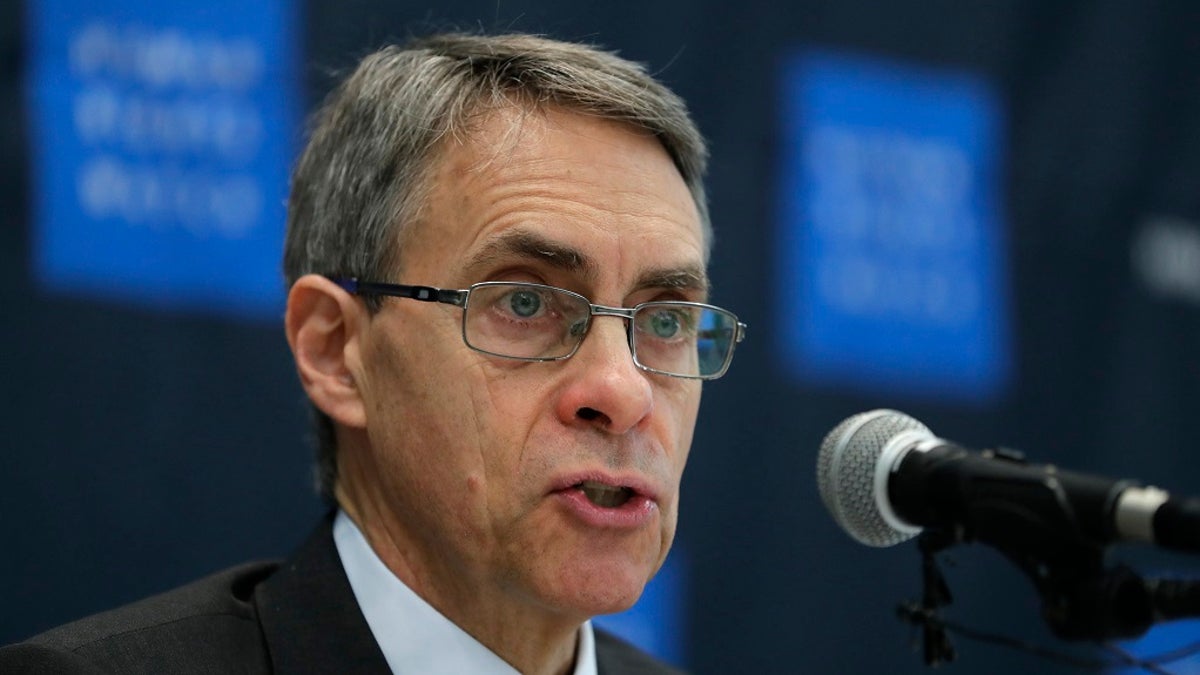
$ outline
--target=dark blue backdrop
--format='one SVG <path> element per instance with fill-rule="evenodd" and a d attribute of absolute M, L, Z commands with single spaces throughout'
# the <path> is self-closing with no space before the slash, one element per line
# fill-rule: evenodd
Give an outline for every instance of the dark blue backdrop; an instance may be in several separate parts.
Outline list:
<path fill-rule="evenodd" d="M 1182 492 L 1200 493 L 1200 473 L 1189 431 L 1200 410 L 1200 42 L 1200 11 L 1191 2 L 896 1 L 826 0 L 718 2 L 446 3 L 310 0 L 301 13 L 305 109 L 329 87 L 328 73 L 388 39 L 431 27 L 510 28 L 600 42 L 646 64 L 688 100 L 712 145 L 711 205 L 718 238 L 712 266 L 716 302 L 734 308 L 753 330 L 729 376 L 708 387 L 685 486 L 680 537 L 689 554 L 687 663 L 695 672 L 916 672 L 923 669 L 892 607 L 918 591 L 918 555 L 912 545 L 877 551 L 861 548 L 839 531 L 821 508 L 813 480 L 815 452 L 824 433 L 847 415 L 879 405 L 907 410 L 942 435 L 969 444 L 1018 446 L 1037 459 L 1095 472 L 1136 477 Z M 310 487 L 304 406 L 278 320 L 245 321 L 82 299 L 41 290 L 32 260 L 29 121 L 21 93 L 28 55 L 18 4 L 0 6 L 0 103 L 7 123 L 0 126 L 0 304 L 5 310 L 0 407 L 8 434 L 0 518 L 7 536 L 0 557 L 0 642 L 18 639 L 60 622 L 169 587 L 235 561 L 285 554 L 321 511 Z M 1004 288 L 1009 375 L 994 395 L 972 401 L 894 385 L 885 388 L 789 375 L 779 345 L 799 289 L 779 286 L 784 116 L 784 75 L 790 58 L 805 48 L 861 55 L 919 71 L 967 73 L 994 92 L 1003 126 L 996 179 Z M 949 616 L 978 627 L 1048 642 L 1032 592 L 1012 567 L 984 548 L 958 550 L 949 577 L 957 598 Z M 960 672 L 1054 671 L 1055 667 L 993 647 L 960 641 Z M 1194 560 L 1129 547 L 1118 553 L 1148 570 L 1200 574 Z M 1200 639 L 1192 628 L 1173 640 Z"/>

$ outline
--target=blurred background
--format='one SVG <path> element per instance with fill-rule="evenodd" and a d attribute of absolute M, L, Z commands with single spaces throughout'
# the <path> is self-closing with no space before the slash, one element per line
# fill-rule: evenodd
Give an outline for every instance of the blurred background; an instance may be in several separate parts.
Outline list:
<path fill-rule="evenodd" d="M 813 465 L 822 436 L 852 413 L 883 406 L 907 411 L 943 436 L 973 447 L 1014 446 L 1036 460 L 1200 495 L 1200 458 L 1190 431 L 1200 413 L 1200 6 L 1188 1 L 894 0 L 503 2 L 372 0 L 28 0 L 0 2 L 0 305 L 4 313 L 0 413 L 7 436 L 0 503 L 0 644 L 173 586 L 238 561 L 287 555 L 323 511 L 312 489 L 306 410 L 281 330 L 283 291 L 279 266 L 288 170 L 304 138 L 304 119 L 341 71 L 386 41 L 443 28 L 529 31 L 602 44 L 643 63 L 688 100 L 711 145 L 710 199 L 718 240 L 713 258 L 714 302 L 731 308 L 752 327 L 728 377 L 708 386 L 685 485 L 679 538 L 666 569 L 634 611 L 608 621 L 653 650 L 696 672 L 923 672 L 916 631 L 895 617 L 896 604 L 920 593 L 919 555 L 913 543 L 876 551 L 855 543 L 828 518 L 817 495 Z M 1038 598 L 1016 568 L 988 548 L 973 544 L 946 555 L 952 621 L 1097 658 L 1100 650 L 1056 643 L 1040 620 Z M 1024 654 L 956 637 L 958 673 L 1077 671 Z M 1200 575 L 1196 559 L 1124 545 L 1113 556 L 1147 574 Z M 1200 624 L 1164 624 L 1130 648 L 1146 656 L 1200 640 Z M 1182 662 L 1172 672 L 1200 672 L 1196 662 Z"/>

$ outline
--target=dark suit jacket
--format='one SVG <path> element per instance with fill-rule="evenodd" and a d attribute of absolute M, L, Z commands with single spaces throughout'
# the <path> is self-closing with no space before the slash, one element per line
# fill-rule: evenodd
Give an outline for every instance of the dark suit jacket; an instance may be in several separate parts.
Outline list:
<path fill-rule="evenodd" d="M 78 673 L 215 674 L 390 673 L 386 661 L 357 605 L 332 539 L 331 519 L 326 519 L 292 558 L 282 563 L 252 563 L 236 567 L 143 601 L 62 626 L 24 642 L 0 649 L 0 673 Z M 603 675 L 678 673 L 599 629 L 595 632 L 599 672 Z"/>

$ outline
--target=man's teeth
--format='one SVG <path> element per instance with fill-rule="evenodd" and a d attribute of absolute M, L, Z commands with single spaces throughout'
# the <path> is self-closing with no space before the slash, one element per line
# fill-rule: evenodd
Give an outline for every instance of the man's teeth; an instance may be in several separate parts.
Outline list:
<path fill-rule="evenodd" d="M 589 501 L 600 507 L 611 508 L 620 506 L 629 500 L 634 492 L 628 487 L 612 486 L 592 481 L 585 481 L 578 485 Z"/>

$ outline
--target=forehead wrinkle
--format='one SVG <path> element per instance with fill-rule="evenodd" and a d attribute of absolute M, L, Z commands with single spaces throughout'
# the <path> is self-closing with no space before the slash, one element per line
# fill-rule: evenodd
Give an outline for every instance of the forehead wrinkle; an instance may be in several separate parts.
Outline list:
<path fill-rule="evenodd" d="M 477 269 L 514 258 L 540 261 L 555 268 L 580 275 L 589 281 L 596 279 L 598 268 L 596 262 L 581 251 L 565 244 L 553 241 L 539 234 L 523 229 L 512 229 L 487 242 L 482 249 L 471 257 L 467 265 L 468 269 Z"/>

